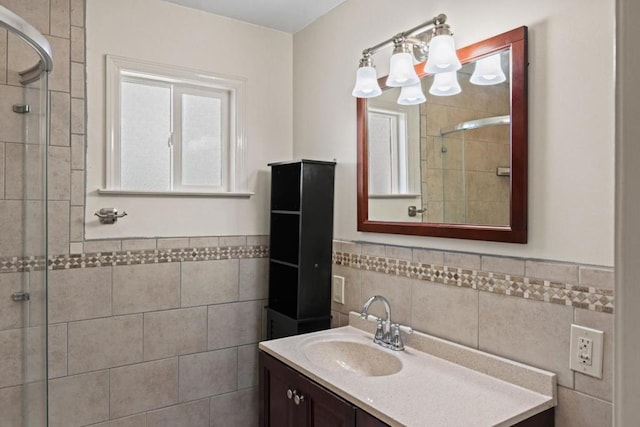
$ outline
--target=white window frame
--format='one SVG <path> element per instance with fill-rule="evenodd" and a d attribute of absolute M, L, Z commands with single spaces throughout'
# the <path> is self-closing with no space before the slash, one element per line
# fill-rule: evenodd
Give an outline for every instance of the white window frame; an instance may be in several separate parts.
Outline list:
<path fill-rule="evenodd" d="M 164 194 L 171 193 L 212 192 L 232 194 L 237 193 L 245 193 L 247 189 L 246 162 L 247 148 L 246 125 L 246 79 L 217 74 L 116 56 L 106 54 L 106 139 L 107 143 L 106 156 L 106 185 L 108 191 L 129 191 L 120 187 L 120 136 L 121 125 L 120 116 L 121 94 L 121 84 L 123 80 L 135 81 L 150 80 L 179 85 L 187 89 L 175 90 L 174 99 L 183 93 L 196 94 L 199 88 L 203 90 L 210 89 L 228 94 L 229 116 L 227 156 L 228 160 L 223 166 L 223 188 L 176 185 L 172 176 L 172 190 L 156 192 Z M 179 176 L 180 168 L 174 168 L 174 174 Z M 173 135 L 180 131 L 173 124 Z"/>
<path fill-rule="evenodd" d="M 374 115 L 390 119 L 392 132 L 391 137 L 389 159 L 391 171 L 391 187 L 390 192 L 386 195 L 409 194 L 409 189 L 408 151 L 407 124 L 407 115 L 405 112 L 380 108 L 374 108 L 370 107 L 368 113 L 370 117 Z M 371 194 L 374 195 L 385 195 L 383 194 Z"/>

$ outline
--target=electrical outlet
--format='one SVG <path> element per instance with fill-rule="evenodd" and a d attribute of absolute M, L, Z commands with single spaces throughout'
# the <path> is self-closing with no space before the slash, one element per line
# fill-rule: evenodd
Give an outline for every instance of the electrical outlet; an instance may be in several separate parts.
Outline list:
<path fill-rule="evenodd" d="M 333 277 L 333 300 L 340 304 L 344 304 L 345 299 L 344 296 L 344 277 L 335 275 Z"/>
<path fill-rule="evenodd" d="M 598 378 L 602 378 L 603 340 L 605 332 L 572 324 L 571 327 L 570 350 L 570 368 L 578 372 Z"/>

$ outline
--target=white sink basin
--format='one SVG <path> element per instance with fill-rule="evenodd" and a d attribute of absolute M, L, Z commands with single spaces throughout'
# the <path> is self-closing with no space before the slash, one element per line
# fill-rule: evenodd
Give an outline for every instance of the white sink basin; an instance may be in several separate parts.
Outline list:
<path fill-rule="evenodd" d="M 310 342 L 304 345 L 303 352 L 307 359 L 319 367 L 336 372 L 346 372 L 365 377 L 393 375 L 402 369 L 402 362 L 387 350 L 358 342 L 343 340 L 325 340 Z"/>

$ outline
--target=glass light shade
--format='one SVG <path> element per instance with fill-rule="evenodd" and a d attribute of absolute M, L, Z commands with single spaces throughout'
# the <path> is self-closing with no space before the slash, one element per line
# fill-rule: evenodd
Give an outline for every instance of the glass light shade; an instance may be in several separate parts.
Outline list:
<path fill-rule="evenodd" d="M 368 98 L 379 96 L 381 93 L 381 89 L 378 84 L 376 70 L 372 67 L 368 66 L 366 67 L 360 67 L 357 72 L 357 76 L 355 86 L 352 92 L 353 97 Z"/>
<path fill-rule="evenodd" d="M 451 35 L 437 35 L 430 40 L 429 45 L 429 53 L 427 61 L 425 65 L 424 71 L 429 74 L 434 74 L 453 71 L 460 69 L 462 65 L 457 55 L 453 38 Z"/>
<path fill-rule="evenodd" d="M 438 96 L 449 96 L 457 94 L 461 92 L 461 88 L 458 82 L 457 77 L 457 71 L 450 71 L 452 72 L 440 73 L 434 75 L 434 81 L 429 91 L 430 94 Z"/>
<path fill-rule="evenodd" d="M 397 103 L 403 105 L 413 105 L 420 104 L 426 102 L 426 98 L 422 90 L 422 86 L 420 82 L 419 83 L 409 86 L 402 87 Z"/>
<path fill-rule="evenodd" d="M 415 71 L 411 54 L 403 52 L 404 53 L 397 53 L 392 55 L 390 61 L 390 72 L 386 81 L 386 86 L 393 87 L 402 87 L 414 85 L 420 81 L 418 76 Z"/>
<path fill-rule="evenodd" d="M 500 54 L 496 54 L 479 60 L 475 63 L 474 71 L 470 79 L 470 82 L 477 85 L 492 85 L 501 83 L 505 81 L 506 77 L 502 69 Z"/>

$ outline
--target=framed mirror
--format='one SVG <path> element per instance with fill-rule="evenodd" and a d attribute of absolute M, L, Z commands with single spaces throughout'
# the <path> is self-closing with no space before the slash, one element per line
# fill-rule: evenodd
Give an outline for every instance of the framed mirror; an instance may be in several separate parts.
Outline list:
<path fill-rule="evenodd" d="M 358 231 L 522 243 L 527 243 L 527 146 L 528 124 L 527 97 L 527 27 L 521 27 L 459 49 L 458 55 L 463 65 L 457 74 L 461 92 L 448 96 L 436 96 L 429 91 L 452 91 L 450 83 L 434 82 L 434 76 L 423 73 L 423 62 L 415 66 L 428 101 L 417 105 L 398 105 L 400 89 L 384 87 L 386 76 L 379 79 L 383 94 L 375 98 L 357 98 L 358 195 Z M 488 62 L 503 72 L 485 71 L 481 70 Z"/>

